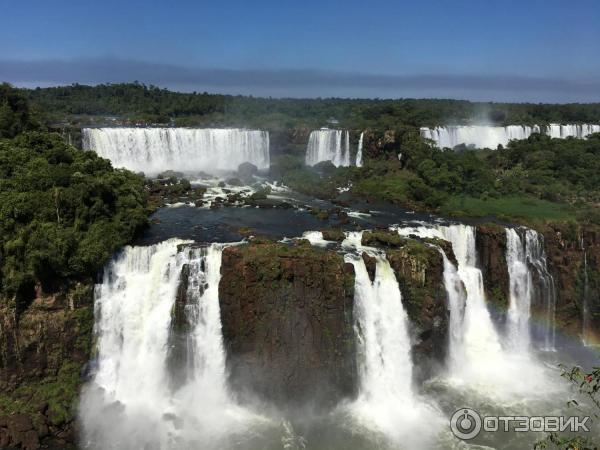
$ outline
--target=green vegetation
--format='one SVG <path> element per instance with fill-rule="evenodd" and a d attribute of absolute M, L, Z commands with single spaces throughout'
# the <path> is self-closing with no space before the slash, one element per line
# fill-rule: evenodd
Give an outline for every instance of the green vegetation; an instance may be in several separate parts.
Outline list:
<path fill-rule="evenodd" d="M 515 219 L 528 219 L 543 218 L 543 219 L 560 221 L 572 218 L 575 212 L 574 208 L 568 205 L 561 205 L 527 196 L 519 197 L 485 198 L 477 198 L 465 196 L 452 196 L 441 206 L 440 211 L 443 215 L 452 216 L 460 216 L 477 217 L 494 216 L 499 218 L 508 220 Z"/>
<path fill-rule="evenodd" d="M 31 130 L 39 128 L 39 126 L 30 107 L 26 97 L 23 92 L 13 88 L 8 83 L 2 83 L 0 86 L 0 138 L 11 138 L 26 130 Z"/>
<path fill-rule="evenodd" d="M 6 414 L 17 413 L 30 413 L 34 419 L 39 415 L 39 409 L 46 404 L 48 409 L 46 414 L 52 425 L 57 426 L 72 420 L 81 382 L 80 378 L 81 364 L 65 362 L 55 376 L 49 376 L 43 379 L 20 384 L 15 391 L 7 395 L 0 392 L 0 410 Z"/>
<path fill-rule="evenodd" d="M 351 184 L 353 194 L 376 200 L 386 200 L 418 210 L 428 210 L 451 216 L 468 216 L 472 217 L 495 216 L 502 219 L 529 223 L 548 220 L 559 221 L 576 220 L 582 223 L 600 223 L 600 134 L 592 135 L 585 139 L 554 139 L 537 133 L 525 140 L 512 142 L 505 148 L 500 147 L 496 150 L 442 151 L 414 133 L 404 133 L 400 142 L 393 147 L 382 150 L 377 159 L 370 158 L 362 168 L 339 168 L 331 172 L 319 173 L 313 168 L 294 168 L 280 176 L 283 182 L 298 190 L 318 196 L 331 198 L 337 195 L 336 187 Z M 397 154 L 403 155 L 399 161 Z"/>
<path fill-rule="evenodd" d="M 577 366 L 569 368 L 561 364 L 562 373 L 562 377 L 568 381 L 582 397 L 591 402 L 591 405 L 587 406 L 582 405 L 576 400 L 570 400 L 567 404 L 581 415 L 590 417 L 591 421 L 600 419 L 600 367 L 594 367 L 590 372 L 584 371 L 581 367 Z M 591 440 L 589 436 L 570 436 L 556 432 L 552 432 L 544 439 L 536 443 L 534 449 L 537 450 L 556 449 L 565 450 L 595 450 L 599 448 L 595 441 L 598 436 L 593 436 Z"/>
<path fill-rule="evenodd" d="M 500 124 L 546 124 L 552 122 L 573 123 L 600 122 L 600 104 L 562 104 L 558 105 L 540 104 L 476 103 L 466 101 L 437 99 L 410 99 L 390 100 L 368 99 L 278 99 L 196 93 L 179 93 L 137 83 L 90 86 L 78 85 L 29 90 L 25 91 L 32 102 L 47 113 L 47 121 L 60 122 L 66 117 L 86 124 L 96 116 L 109 116 L 124 121 L 140 121 L 148 123 L 172 123 L 179 126 L 216 125 L 251 126 L 269 129 L 283 129 L 298 126 L 322 126 L 332 117 L 338 119 L 341 127 L 352 128 L 391 129 L 406 126 L 432 126 L 444 124 L 479 122 L 483 121 Z"/>
<path fill-rule="evenodd" d="M 102 159 L 92 152 L 83 152 L 65 144 L 59 135 L 37 131 L 26 131 L 11 139 L 0 139 L 0 291 L 3 298 L 8 299 L 18 312 L 23 311 L 34 297 L 33 290 L 38 283 L 46 293 L 58 290 L 65 282 L 92 278 L 115 251 L 127 243 L 146 223 L 146 196 L 142 178 L 128 171 L 114 169 L 108 160 Z M 24 130 L 32 126 L 28 114 L 20 113 L 22 102 L 15 102 L 17 108 L 0 130 L 0 136 L 10 136 L 16 130 Z M 16 94 L 9 90 L 0 99 L 0 105 L 7 104 Z"/>

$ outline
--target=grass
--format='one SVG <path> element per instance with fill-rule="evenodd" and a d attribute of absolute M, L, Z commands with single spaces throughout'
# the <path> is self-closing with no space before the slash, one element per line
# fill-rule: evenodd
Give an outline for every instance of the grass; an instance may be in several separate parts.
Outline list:
<path fill-rule="evenodd" d="M 504 220 L 519 219 L 533 221 L 553 220 L 558 221 L 568 220 L 573 218 L 575 214 L 575 210 L 571 206 L 528 197 L 507 197 L 482 199 L 466 196 L 455 196 L 449 198 L 439 211 L 443 214 L 450 216 L 463 216 L 476 217 L 495 216 Z"/>

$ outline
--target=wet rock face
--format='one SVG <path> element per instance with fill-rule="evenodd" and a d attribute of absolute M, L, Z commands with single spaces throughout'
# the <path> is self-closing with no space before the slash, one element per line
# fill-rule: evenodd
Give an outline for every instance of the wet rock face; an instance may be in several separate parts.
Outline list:
<path fill-rule="evenodd" d="M 557 294 L 556 323 L 557 329 L 563 329 L 571 336 L 581 336 L 583 331 L 583 307 L 586 296 L 589 307 L 590 328 L 595 340 L 599 342 L 600 332 L 600 230 L 596 227 L 585 227 L 563 224 L 550 224 L 539 230 L 544 234 L 549 270 L 554 277 Z"/>
<path fill-rule="evenodd" d="M 355 395 L 357 387 L 356 348 L 353 324 L 353 300 L 354 272 L 344 262 L 340 254 L 303 244 L 292 247 L 270 241 L 226 248 L 222 254 L 222 277 L 219 288 L 223 336 L 227 354 L 230 386 L 246 399 L 260 398 L 282 407 L 309 406 L 319 408 L 332 407 L 341 400 Z"/>
<path fill-rule="evenodd" d="M 504 227 L 494 224 L 477 225 L 476 233 L 477 265 L 482 273 L 485 292 L 487 301 L 495 307 L 492 309 L 495 321 L 501 323 L 505 323 L 506 315 L 509 305 L 509 276 L 506 258 L 506 232 Z"/>

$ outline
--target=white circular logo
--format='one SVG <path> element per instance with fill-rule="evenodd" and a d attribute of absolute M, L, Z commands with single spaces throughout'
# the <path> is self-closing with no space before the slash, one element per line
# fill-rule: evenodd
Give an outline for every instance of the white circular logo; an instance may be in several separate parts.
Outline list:
<path fill-rule="evenodd" d="M 465 440 L 469 440 L 475 438 L 481 430 L 482 424 L 482 420 L 479 414 L 475 410 L 468 408 L 461 408 L 453 414 L 450 420 L 450 426 L 454 435 L 459 438 Z"/>

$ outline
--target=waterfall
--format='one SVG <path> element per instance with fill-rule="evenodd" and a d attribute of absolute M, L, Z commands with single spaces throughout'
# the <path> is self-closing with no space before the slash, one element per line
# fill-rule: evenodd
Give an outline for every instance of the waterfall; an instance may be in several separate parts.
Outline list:
<path fill-rule="evenodd" d="M 155 175 L 167 169 L 189 173 L 203 171 L 214 173 L 221 171 L 235 171 L 241 163 L 248 162 L 253 164 L 260 170 L 268 169 L 270 164 L 269 149 L 269 133 L 265 131 L 237 129 L 198 129 L 176 128 L 84 128 L 83 133 L 83 149 L 92 150 L 101 156 L 110 160 L 117 167 L 122 167 L 138 172 Z"/>
<path fill-rule="evenodd" d="M 222 244 L 213 244 L 206 248 L 191 248 L 183 241 L 173 239 L 148 247 L 127 247 L 107 266 L 102 283 L 95 287 L 95 332 L 97 340 L 97 366 L 91 381 L 84 388 L 81 399 L 80 414 L 83 426 L 84 448 L 188 448 L 194 442 L 216 442 L 246 414 L 233 404 L 229 397 L 225 381 L 225 355 L 222 340 L 218 297 Z M 182 323 L 174 324 L 179 301 L 183 301 L 184 317 L 176 320 L 185 322 L 189 328 L 182 352 L 185 364 L 172 364 L 171 353 L 178 344 L 173 339 L 173 330 L 186 327 Z M 174 375 L 183 382 L 176 384 L 170 383 Z M 174 374 L 175 369 L 185 373 Z"/>
<path fill-rule="evenodd" d="M 537 275 L 537 279 L 533 284 L 532 303 L 538 305 L 544 312 L 544 318 L 538 333 L 541 341 L 543 350 L 552 351 L 555 349 L 555 314 L 557 297 L 554 279 L 550 273 L 547 266 L 547 257 L 545 252 L 543 236 L 531 229 L 525 229 L 525 254 L 528 265 L 534 269 Z"/>
<path fill-rule="evenodd" d="M 412 397 L 412 363 L 410 354 L 411 346 L 408 331 L 408 318 L 402 304 L 400 289 L 393 271 L 385 257 L 377 255 L 375 280 L 371 283 L 363 258 L 347 257 L 347 261 L 354 265 L 355 273 L 355 302 L 357 325 L 360 330 L 361 358 L 359 367 L 361 384 L 360 393 L 371 402 L 378 403 L 408 399 Z"/>
<path fill-rule="evenodd" d="M 420 132 L 422 137 L 433 140 L 439 148 L 453 148 L 457 145 L 462 144 L 479 148 L 487 148 L 496 149 L 498 145 L 506 146 L 510 140 L 515 139 L 519 140 L 528 138 L 533 133 L 542 133 L 554 138 L 563 138 L 570 137 L 583 138 L 592 133 L 600 132 L 600 125 L 585 124 L 579 125 L 567 125 L 551 124 L 547 126 L 510 125 L 505 127 L 480 125 L 464 126 L 445 126 L 432 128 L 421 127 Z"/>
<path fill-rule="evenodd" d="M 589 346 L 592 340 L 590 335 L 591 335 L 590 313 L 589 296 L 589 282 L 587 266 L 587 251 L 584 245 L 583 237 L 581 237 L 581 248 L 583 252 L 583 256 L 584 284 L 583 295 L 582 318 L 582 340 L 584 346 Z"/>
<path fill-rule="evenodd" d="M 444 254 L 444 282 L 448 297 L 450 313 L 450 356 L 449 369 L 452 375 L 462 379 L 478 382 L 490 379 L 504 363 L 504 354 L 499 337 L 486 305 L 482 273 L 476 266 L 475 228 L 466 224 L 446 225 L 393 228 L 400 234 L 406 236 L 414 235 L 424 238 L 438 238 L 451 243 L 458 264 L 456 268 Z M 463 292 L 463 285 L 466 296 Z"/>
<path fill-rule="evenodd" d="M 307 165 L 312 166 L 323 161 L 331 161 L 336 167 L 343 166 L 350 166 L 350 155 L 349 132 L 346 130 L 321 129 L 312 131 L 309 137 L 305 161 Z"/>
<path fill-rule="evenodd" d="M 528 266 L 526 254 L 526 242 L 523 242 L 517 230 L 512 228 L 506 228 L 506 235 L 507 242 L 506 249 L 506 258 L 509 276 L 509 303 L 507 327 L 507 337 L 512 348 L 516 351 L 528 351 L 530 343 L 530 324 L 529 324 L 532 293 L 532 277 Z"/>
<path fill-rule="evenodd" d="M 356 167 L 362 167 L 363 165 L 363 153 L 362 155 L 363 149 L 363 144 L 364 132 L 361 132 L 358 143 L 358 145 L 356 157 Z"/>
<path fill-rule="evenodd" d="M 448 305 L 450 313 L 449 334 L 449 361 L 448 366 L 451 371 L 456 371 L 465 364 L 464 345 L 464 337 L 462 331 L 462 326 L 466 304 L 466 293 L 464 285 L 458 273 L 457 269 L 448 258 L 444 250 L 438 246 L 443 259 L 443 272 L 444 286 L 446 290 L 448 298 Z"/>
<path fill-rule="evenodd" d="M 356 329 L 358 343 L 359 397 L 349 406 L 353 415 L 360 423 L 383 433 L 387 438 L 408 448 L 429 448 L 430 443 L 435 440 L 437 431 L 446 425 L 438 409 L 414 392 L 412 383 L 413 367 L 411 352 L 412 345 L 409 333 L 409 319 L 402 302 L 402 295 L 394 272 L 384 253 L 371 247 L 361 246 L 362 232 L 347 232 L 341 247 L 346 250 L 345 261 L 352 264 L 355 272 L 354 301 Z M 374 281 L 370 279 L 365 262 L 362 256 L 363 251 L 375 258 L 375 270 Z"/>

